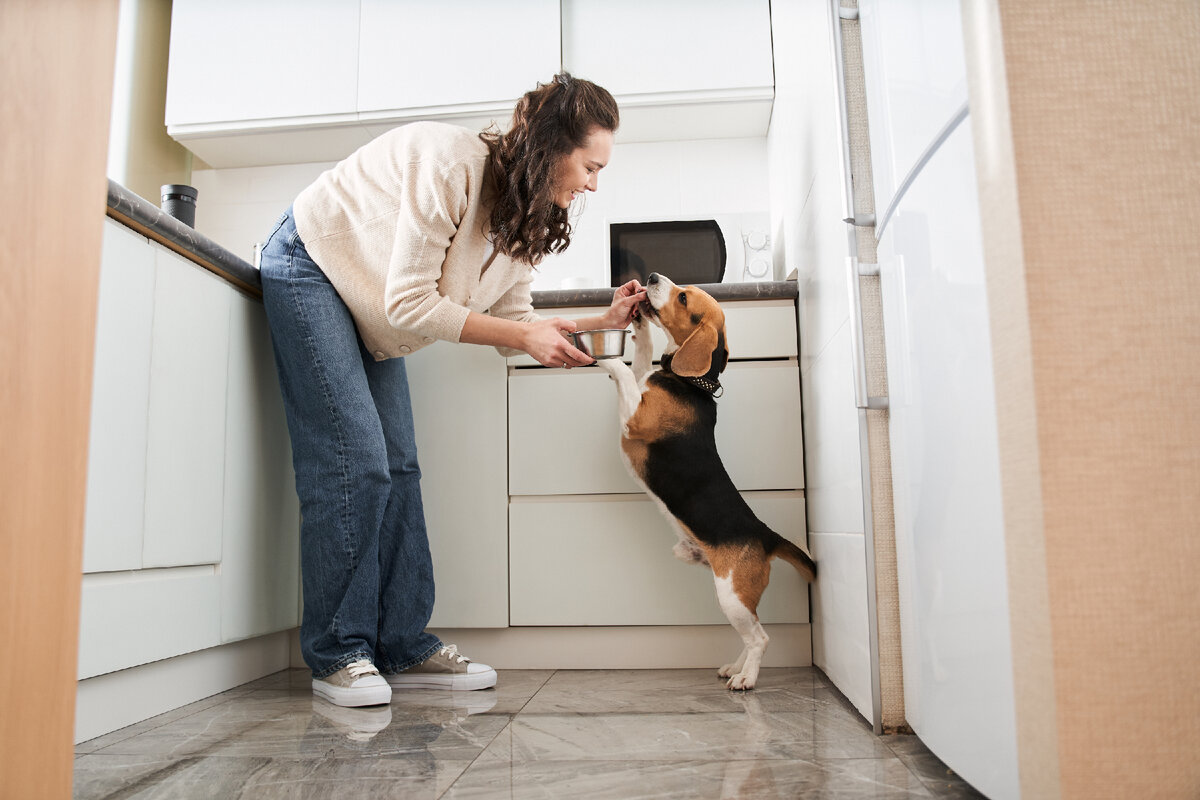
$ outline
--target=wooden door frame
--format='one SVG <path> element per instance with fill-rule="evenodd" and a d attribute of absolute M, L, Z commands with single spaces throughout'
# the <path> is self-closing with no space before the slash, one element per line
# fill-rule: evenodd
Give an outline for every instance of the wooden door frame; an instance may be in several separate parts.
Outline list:
<path fill-rule="evenodd" d="M 83 528 L 96 308 L 106 192 L 106 164 L 119 0 L 5 0 L 0 5 L 0 105 L 5 131 L 0 140 L 0 412 L 0 639 L 7 653 L 0 668 L 0 795 L 7 797 L 67 797 L 71 795 Z"/>

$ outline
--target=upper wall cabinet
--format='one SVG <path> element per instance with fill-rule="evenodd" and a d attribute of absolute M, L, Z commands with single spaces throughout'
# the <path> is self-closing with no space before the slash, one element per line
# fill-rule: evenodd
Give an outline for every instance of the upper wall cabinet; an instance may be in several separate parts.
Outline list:
<path fill-rule="evenodd" d="M 343 116 L 353 121 L 356 109 L 359 60 L 359 0 L 175 0 L 172 6 L 166 124 L 172 126 L 244 122 L 253 120 Z"/>
<path fill-rule="evenodd" d="M 639 0 L 561 0 L 564 67 L 573 74 L 603 85 L 618 98 L 623 119 L 617 141 L 648 141 L 678 139 L 766 136 L 774 93 L 773 61 L 769 0 L 662 0 L 650 3 Z"/>
<path fill-rule="evenodd" d="M 213 167 L 230 167 L 337 160 L 371 139 L 357 122 L 357 84 L 359 60 L 359 0 L 173 0 L 165 118 L 167 133 Z"/>
<path fill-rule="evenodd" d="M 765 0 L 747 0 L 732 3 L 727 0 L 661 0 L 651 3 L 640 0 L 562 0 L 562 31 L 565 69 L 602 85 L 619 97 L 655 93 L 698 92 L 727 95 L 737 91 L 772 92 L 773 76 L 769 3 Z"/>
<path fill-rule="evenodd" d="M 507 119 L 516 99 L 539 83 L 549 81 L 561 66 L 559 0 L 460 0 L 438 4 L 425 0 L 362 0 L 357 107 L 364 124 L 378 119 L 385 129 L 396 117 L 434 117 L 469 114 Z"/>
<path fill-rule="evenodd" d="M 769 0 L 702 0 L 638 3 L 627 0 L 455 0 L 441 4 L 423 0 L 174 0 L 166 111 L 167 132 L 212 167 L 236 167 L 338 160 L 391 127 L 420 119 L 440 119 L 480 130 L 494 121 L 506 127 L 516 99 L 563 68 L 605 86 L 618 98 L 622 119 L 618 142 L 765 136 L 774 95 Z"/>

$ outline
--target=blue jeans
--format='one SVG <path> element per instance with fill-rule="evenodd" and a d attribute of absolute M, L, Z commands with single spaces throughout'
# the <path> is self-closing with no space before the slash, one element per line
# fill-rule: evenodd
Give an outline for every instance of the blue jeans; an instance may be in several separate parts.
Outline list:
<path fill-rule="evenodd" d="M 358 659 L 370 659 L 383 673 L 397 672 L 424 661 L 438 650 L 441 641 L 425 630 L 434 606 L 434 578 L 424 518 L 411 405 L 403 358 L 376 362 L 361 341 L 349 310 L 318 265 L 308 255 L 289 210 L 280 219 L 260 254 L 263 293 L 290 436 L 302 516 L 301 543 L 303 614 L 300 636 L 303 657 L 316 678 L 323 678 Z"/>

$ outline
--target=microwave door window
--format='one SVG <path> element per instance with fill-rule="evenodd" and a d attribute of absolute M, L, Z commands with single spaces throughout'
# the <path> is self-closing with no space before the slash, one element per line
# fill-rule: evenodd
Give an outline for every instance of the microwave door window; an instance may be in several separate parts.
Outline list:
<path fill-rule="evenodd" d="M 726 263 L 725 241 L 715 220 L 698 221 L 614 224 L 610 226 L 611 275 L 615 287 L 635 278 L 644 283 L 650 274 L 656 272 L 664 275 L 677 284 L 720 283 L 723 277 Z"/>

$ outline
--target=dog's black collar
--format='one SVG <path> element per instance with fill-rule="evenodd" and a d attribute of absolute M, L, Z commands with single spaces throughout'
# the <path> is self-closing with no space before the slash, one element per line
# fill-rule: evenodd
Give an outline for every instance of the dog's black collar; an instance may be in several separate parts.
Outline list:
<path fill-rule="evenodd" d="M 673 354 L 664 354 L 661 358 L 661 366 L 664 371 L 676 376 L 707 392 L 715 398 L 720 397 L 723 393 L 723 388 L 718 381 L 701 376 L 695 377 L 680 375 L 671 369 L 671 363 Z"/>
<path fill-rule="evenodd" d="M 723 388 L 719 382 L 710 380 L 704 377 L 699 377 L 679 376 L 696 386 L 704 390 L 716 398 L 720 397 L 723 393 Z"/>

